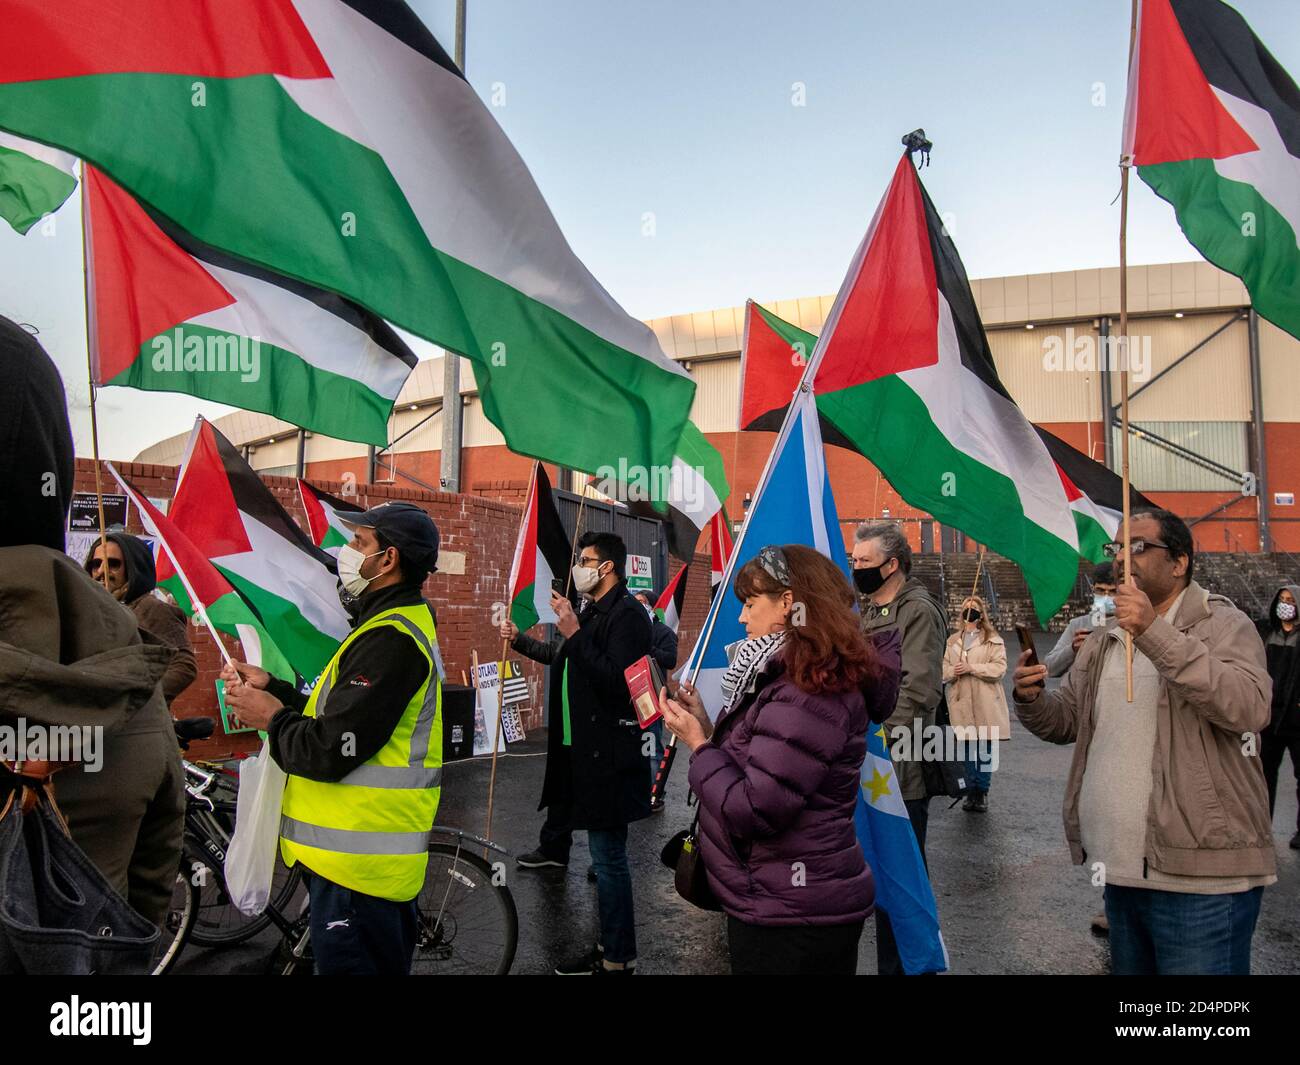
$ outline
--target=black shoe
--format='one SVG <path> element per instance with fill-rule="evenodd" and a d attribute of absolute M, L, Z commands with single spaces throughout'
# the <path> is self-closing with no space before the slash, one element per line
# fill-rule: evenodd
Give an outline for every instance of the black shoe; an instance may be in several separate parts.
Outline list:
<path fill-rule="evenodd" d="M 962 810 L 969 812 L 977 810 L 976 792 L 968 792 L 962 805 Z"/>
<path fill-rule="evenodd" d="M 979 792 L 976 797 L 976 804 L 973 809 L 977 812 L 988 812 L 988 796 L 986 792 Z"/>
<path fill-rule="evenodd" d="M 659 814 L 664 812 L 665 808 L 665 803 L 662 799 L 651 801 L 650 808 L 652 814 Z"/>
<path fill-rule="evenodd" d="M 539 849 L 516 857 L 517 866 L 530 869 L 552 867 L 559 868 L 567 868 L 567 861 L 558 860 L 547 855 Z"/>
<path fill-rule="evenodd" d="M 597 875 L 594 869 L 594 865 L 589 865 L 587 869 L 586 876 L 589 883 L 597 883 Z"/>
<path fill-rule="evenodd" d="M 554 970 L 556 975 L 567 976 L 606 975 L 632 975 L 635 971 L 635 962 L 629 963 L 622 968 L 610 969 L 603 964 L 603 952 L 600 947 L 596 947 L 587 954 L 573 960 L 556 966 Z"/>
<path fill-rule="evenodd" d="M 1298 831 L 1291 839 L 1289 844 L 1290 848 L 1300 850 L 1300 831 Z"/>

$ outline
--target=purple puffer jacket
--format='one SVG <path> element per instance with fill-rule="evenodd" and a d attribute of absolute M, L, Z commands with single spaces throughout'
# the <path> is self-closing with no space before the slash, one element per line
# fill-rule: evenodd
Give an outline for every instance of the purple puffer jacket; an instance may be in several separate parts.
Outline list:
<path fill-rule="evenodd" d="M 713 739 L 696 750 L 690 762 L 689 783 L 699 798 L 701 853 L 711 887 L 726 912 L 744 922 L 763 926 L 848 924 L 868 917 L 873 912 L 874 882 L 859 845 L 853 821 L 870 718 L 889 713 L 897 689 L 898 649 L 896 644 L 878 648 L 885 676 L 867 692 L 809 694 L 788 679 L 778 653 L 765 667 L 755 690 L 717 724 Z"/>

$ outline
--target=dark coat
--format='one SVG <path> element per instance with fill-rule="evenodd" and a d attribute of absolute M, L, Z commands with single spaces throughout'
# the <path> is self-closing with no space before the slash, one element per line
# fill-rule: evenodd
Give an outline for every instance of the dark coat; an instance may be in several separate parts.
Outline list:
<path fill-rule="evenodd" d="M 712 739 L 698 748 L 691 759 L 689 781 L 699 798 L 701 850 L 709 883 L 725 911 L 743 922 L 764 926 L 846 924 L 865 919 L 874 909 L 874 882 L 857 839 L 854 818 L 870 717 L 885 715 L 897 692 L 897 641 L 889 647 L 888 675 L 882 678 L 880 704 L 868 708 L 867 696 L 877 703 L 874 690 L 816 694 L 803 691 L 789 679 L 778 653 L 764 667 L 755 690 L 718 722 Z"/>
<path fill-rule="evenodd" d="M 1266 733 L 1280 739 L 1300 738 L 1300 647 L 1268 643 L 1269 636 L 1281 627 L 1276 615 L 1276 607 L 1282 589 L 1279 589 L 1270 604 L 1267 616 L 1257 623 L 1257 630 L 1265 647 L 1268 671 L 1273 683 L 1273 691 L 1270 723 Z M 1300 603 L 1300 586 L 1286 586 Z"/>
<path fill-rule="evenodd" d="M 678 640 L 676 632 L 657 618 L 652 618 L 652 647 L 651 656 L 666 673 L 670 672 L 676 668 L 678 655 Z"/>
<path fill-rule="evenodd" d="M 620 584 L 600 599 L 585 606 L 579 615 L 580 630 L 568 639 L 557 639 L 548 644 L 520 636 L 513 646 L 523 654 L 553 666 L 548 697 L 549 730 L 547 767 L 539 809 L 555 804 L 571 804 L 573 829 L 614 829 L 650 815 L 646 757 L 642 751 L 642 736 L 628 693 L 624 670 L 638 659 L 651 653 L 651 621 L 644 607 Z M 562 746 L 562 681 L 568 674 L 571 746 Z"/>

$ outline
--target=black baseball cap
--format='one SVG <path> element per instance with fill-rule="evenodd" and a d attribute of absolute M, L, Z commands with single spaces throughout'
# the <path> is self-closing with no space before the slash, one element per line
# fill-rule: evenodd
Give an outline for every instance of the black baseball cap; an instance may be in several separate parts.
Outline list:
<path fill-rule="evenodd" d="M 387 543 L 398 549 L 402 559 L 435 573 L 440 543 L 440 535 L 436 525 L 426 511 L 413 503 L 391 502 L 378 505 L 358 514 L 339 515 L 339 519 L 348 526 L 370 528 L 381 534 Z"/>

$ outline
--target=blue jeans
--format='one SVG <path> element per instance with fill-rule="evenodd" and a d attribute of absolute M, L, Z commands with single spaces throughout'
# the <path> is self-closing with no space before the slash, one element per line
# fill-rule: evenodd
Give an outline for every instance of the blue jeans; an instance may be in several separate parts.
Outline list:
<path fill-rule="evenodd" d="M 316 975 L 409 975 L 416 942 L 417 922 L 417 904 L 415 899 L 405 902 L 390 901 L 349 889 L 322 877 L 302 866 L 310 904 L 310 942 Z"/>
<path fill-rule="evenodd" d="M 627 827 L 617 829 L 588 831 L 589 848 L 596 877 L 600 928 L 600 943 L 606 960 L 617 963 L 635 962 L 637 956 L 632 883 L 626 848 Z"/>
<path fill-rule="evenodd" d="M 967 743 L 967 754 L 975 756 L 965 761 L 965 772 L 968 786 L 976 791 L 987 794 L 990 789 L 992 765 L 991 744 L 999 741 L 992 740 Z"/>
<path fill-rule="evenodd" d="M 1112 972 L 1116 975 L 1250 975 L 1251 942 L 1262 900 L 1263 887 L 1227 894 L 1204 895 L 1107 885 L 1104 896 L 1112 958 Z"/>

